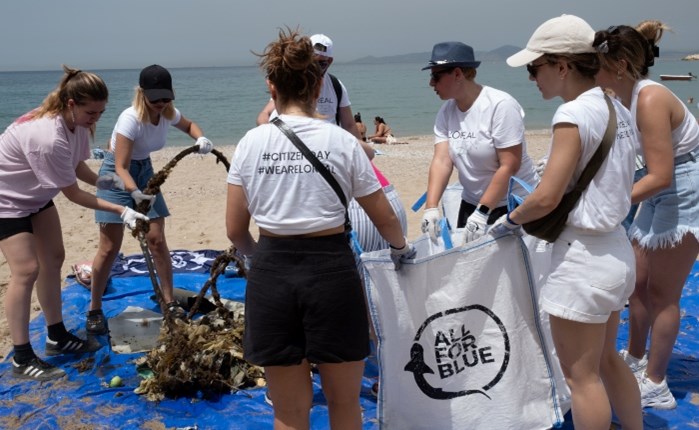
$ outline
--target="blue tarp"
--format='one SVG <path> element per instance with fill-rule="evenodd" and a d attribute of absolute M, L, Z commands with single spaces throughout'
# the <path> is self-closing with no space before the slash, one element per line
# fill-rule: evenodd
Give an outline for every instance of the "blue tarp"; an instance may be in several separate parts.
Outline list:
<path fill-rule="evenodd" d="M 196 426 L 200 429 L 256 429 L 271 428 L 273 419 L 272 408 L 264 402 L 264 388 L 259 388 L 220 396 L 214 399 L 188 398 L 151 402 L 133 392 L 140 380 L 133 361 L 144 353 L 118 354 L 111 351 L 106 337 L 102 337 L 103 348 L 97 352 L 76 357 L 66 356 L 51 357 L 46 360 L 68 371 L 68 378 L 42 383 L 12 379 L 9 358 L 0 363 L 0 428 L 23 429 L 93 428 L 98 429 L 186 428 Z M 645 410 L 645 428 L 650 429 L 682 429 L 696 426 L 699 419 L 699 345 L 697 337 L 699 310 L 699 264 L 695 266 L 683 293 L 681 327 L 668 372 L 669 385 L 678 402 L 678 408 L 671 411 Z M 114 265 L 113 276 L 104 298 L 103 308 L 108 318 L 115 317 L 128 306 L 136 306 L 159 312 L 158 305 L 149 298 L 153 293 L 150 280 L 144 272 L 142 255 L 119 259 Z M 175 285 L 180 288 L 197 292 L 208 278 L 208 271 L 217 251 L 174 251 Z M 63 293 L 63 311 L 66 327 L 80 336 L 85 338 L 84 323 L 90 292 L 69 278 Z M 376 381 L 377 371 L 373 361 L 369 358 L 360 399 L 364 415 L 364 429 L 379 429 L 376 420 L 376 400 L 369 387 Z M 329 429 L 326 405 L 320 389 L 318 375 L 314 375 L 315 393 L 310 425 L 314 429 Z M 245 280 L 234 277 L 220 277 L 217 284 L 222 297 L 242 301 L 244 297 Z M 40 315 L 30 323 L 31 342 L 42 357 L 46 332 L 44 317 Z M 627 328 L 626 311 L 619 332 L 619 347 L 625 347 Z M 88 357 L 94 357 L 94 366 L 81 372 L 74 365 Z M 123 378 L 124 387 L 110 388 L 107 384 L 115 374 Z M 568 414 L 564 429 L 573 429 Z"/>

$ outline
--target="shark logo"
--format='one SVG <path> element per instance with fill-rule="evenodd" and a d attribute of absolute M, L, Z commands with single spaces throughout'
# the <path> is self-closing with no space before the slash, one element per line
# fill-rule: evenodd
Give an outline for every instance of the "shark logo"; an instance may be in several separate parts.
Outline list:
<path fill-rule="evenodd" d="M 477 304 L 443 311 L 430 316 L 418 330 L 410 351 L 410 359 L 403 370 L 413 373 L 416 384 L 423 393 L 433 399 L 450 399 L 475 394 L 481 394 L 490 399 L 486 392 L 497 384 L 502 378 L 508 366 L 510 355 L 510 343 L 508 334 L 504 325 L 498 316 L 486 307 Z M 488 333 L 487 337 L 481 333 Z"/>

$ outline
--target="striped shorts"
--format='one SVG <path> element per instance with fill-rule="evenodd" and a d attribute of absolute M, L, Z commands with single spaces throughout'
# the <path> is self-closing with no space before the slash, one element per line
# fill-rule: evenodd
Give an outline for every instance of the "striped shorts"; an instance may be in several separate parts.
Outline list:
<path fill-rule="evenodd" d="M 354 198 L 349 204 L 348 210 L 353 229 L 357 235 L 357 238 L 361 247 L 363 252 L 370 252 L 389 248 L 389 244 L 380 234 L 366 213 Z M 387 185 L 383 190 L 390 204 L 399 220 L 404 235 L 407 235 L 407 216 L 403 205 L 393 185 Z"/>

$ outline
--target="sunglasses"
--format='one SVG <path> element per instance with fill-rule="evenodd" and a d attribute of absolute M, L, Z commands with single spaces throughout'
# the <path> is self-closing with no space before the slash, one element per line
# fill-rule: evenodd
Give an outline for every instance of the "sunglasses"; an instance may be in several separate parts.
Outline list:
<path fill-rule="evenodd" d="M 530 63 L 526 65 L 526 68 L 529 74 L 530 75 L 534 78 L 536 78 L 538 72 L 538 68 L 544 65 L 549 64 L 548 62 L 544 62 L 539 64 L 534 64 Z"/>
<path fill-rule="evenodd" d="M 317 61 L 317 63 L 323 71 L 324 70 L 328 68 L 330 64 L 329 61 L 328 61 L 320 60 L 322 61 Z"/>
<path fill-rule="evenodd" d="M 444 69 L 436 71 L 430 73 L 430 80 L 437 84 L 443 75 L 451 73 L 454 70 L 450 68 L 451 69 Z"/>
<path fill-rule="evenodd" d="M 171 102 L 173 100 L 169 98 L 159 98 L 161 99 L 150 100 L 148 101 L 152 104 L 157 104 L 161 103 L 166 104 Z"/>

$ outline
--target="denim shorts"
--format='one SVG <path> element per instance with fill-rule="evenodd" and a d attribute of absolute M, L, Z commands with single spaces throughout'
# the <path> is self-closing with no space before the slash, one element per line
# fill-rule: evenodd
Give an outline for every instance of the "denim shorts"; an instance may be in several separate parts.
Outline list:
<path fill-rule="evenodd" d="M 150 158 L 142 160 L 131 160 L 129 170 L 130 174 L 140 190 L 144 190 L 149 180 L 154 174 Z M 97 190 L 96 195 L 97 197 L 110 202 L 135 209 L 135 203 L 129 192 L 113 189 L 109 190 Z M 152 219 L 169 216 L 170 214 L 162 194 L 163 193 L 159 193 L 147 216 Z M 123 222 L 118 214 L 112 212 L 95 210 L 95 219 L 97 223 L 107 223 L 122 224 Z M 103 175 L 107 173 L 115 173 L 115 165 L 114 154 L 111 152 L 106 152 L 102 165 L 99 171 L 98 175 Z"/>
<path fill-rule="evenodd" d="M 674 173 L 671 185 L 641 203 L 639 211 L 629 230 L 628 234 L 631 239 L 637 241 L 640 246 L 647 249 L 667 248 L 675 246 L 681 241 L 685 234 L 691 233 L 699 240 L 699 174 L 699 150 L 695 149 L 692 153 L 676 158 Z"/>
<path fill-rule="evenodd" d="M 260 366 L 284 366 L 300 364 L 304 358 L 313 363 L 336 363 L 362 360 L 369 354 L 369 328 L 363 286 L 345 233 L 323 237 L 301 238 L 275 238 L 261 236 L 248 274 L 245 301 L 246 308 L 243 346 L 245 360 Z"/>
<path fill-rule="evenodd" d="M 541 307 L 545 312 L 563 319 L 587 323 L 605 323 L 612 312 L 623 309 L 628 298 L 633 291 L 635 282 L 635 262 L 633 250 L 623 228 L 619 226 L 615 231 L 607 233 L 594 232 L 567 226 L 553 245 L 551 261 L 551 271 L 545 281 L 540 294 Z"/>

